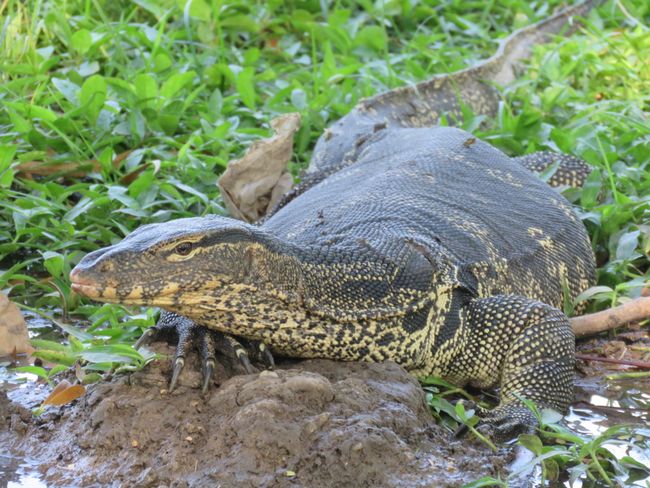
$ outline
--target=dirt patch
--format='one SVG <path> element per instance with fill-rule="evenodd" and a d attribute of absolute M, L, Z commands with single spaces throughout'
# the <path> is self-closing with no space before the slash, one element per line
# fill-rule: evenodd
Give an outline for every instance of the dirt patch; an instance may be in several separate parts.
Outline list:
<path fill-rule="evenodd" d="M 12 453 L 35 459 L 46 482 L 52 486 L 166 486 L 275 487 L 458 486 L 486 475 L 497 475 L 506 461 L 470 439 L 456 440 L 433 422 L 425 404 L 423 391 L 415 380 L 396 364 L 339 363 L 323 359 L 281 364 L 278 370 L 225 378 L 225 370 L 219 370 L 223 382 L 204 399 L 192 386 L 198 384 L 199 376 L 188 367 L 179 389 L 170 394 L 165 390 L 169 375 L 169 361 L 156 362 L 143 371 L 89 387 L 89 392 L 70 406 L 52 409 L 38 420 L 0 391 L 0 445 L 9 446 Z"/>

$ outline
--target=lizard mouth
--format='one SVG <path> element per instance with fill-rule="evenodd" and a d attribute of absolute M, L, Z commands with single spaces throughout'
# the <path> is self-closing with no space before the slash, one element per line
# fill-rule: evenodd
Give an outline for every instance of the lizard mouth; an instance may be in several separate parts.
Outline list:
<path fill-rule="evenodd" d="M 100 287 L 94 284 L 89 284 L 76 282 L 72 282 L 71 287 L 74 292 L 95 300 L 105 302 L 111 302 L 124 301 L 122 300 L 118 300 L 116 288 L 108 286 Z"/>
<path fill-rule="evenodd" d="M 92 298 L 99 296 L 99 289 L 95 286 L 76 282 L 72 282 L 71 287 L 73 291 L 79 294 Z"/>
<path fill-rule="evenodd" d="M 100 290 L 96 283 L 92 280 L 83 276 L 75 267 L 71 272 L 69 277 L 71 282 L 71 287 L 73 291 L 82 295 L 94 298 L 100 295 Z"/>
<path fill-rule="evenodd" d="M 114 287 L 107 284 L 103 285 L 100 285 L 92 279 L 85 276 L 74 268 L 70 274 L 71 288 L 74 292 L 95 300 L 102 301 L 112 301 L 117 298 L 117 289 Z"/>

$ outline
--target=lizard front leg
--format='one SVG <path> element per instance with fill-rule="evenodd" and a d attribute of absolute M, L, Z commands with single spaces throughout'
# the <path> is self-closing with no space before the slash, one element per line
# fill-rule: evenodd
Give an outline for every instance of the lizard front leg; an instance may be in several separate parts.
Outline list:
<path fill-rule="evenodd" d="M 189 349 L 196 343 L 201 359 L 203 377 L 202 392 L 206 392 L 211 381 L 216 362 L 216 352 L 218 351 L 231 356 L 235 356 L 245 369 L 248 375 L 255 372 L 251 364 L 248 351 L 239 340 L 232 336 L 204 327 L 185 317 L 171 312 L 163 311 L 156 325 L 146 330 L 133 347 L 137 349 L 148 343 L 170 333 L 176 335 L 178 340 L 173 362 L 173 371 L 170 383 L 170 392 L 175 388 L 179 376 L 184 366 Z M 264 343 L 246 343 L 268 367 L 274 368 L 274 357 Z"/>

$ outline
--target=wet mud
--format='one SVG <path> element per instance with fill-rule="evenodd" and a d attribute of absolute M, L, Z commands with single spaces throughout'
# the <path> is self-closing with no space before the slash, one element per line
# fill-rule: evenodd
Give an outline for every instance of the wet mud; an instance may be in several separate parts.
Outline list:
<path fill-rule="evenodd" d="M 434 423 L 426 405 L 423 391 L 417 381 L 396 364 L 340 363 L 321 359 L 280 364 L 277 370 L 229 377 L 223 366 L 217 372 L 217 383 L 205 398 L 200 395 L 198 371 L 189 364 L 181 377 L 181 386 L 171 394 L 167 390 L 170 362 L 164 359 L 150 364 L 145 370 L 90 386 L 87 393 L 71 405 L 50 408 L 36 419 L 27 407 L 37 406 L 42 397 L 27 388 L 0 393 L 0 445 L 7 446 L 11 455 L 27 458 L 36 465 L 47 486 L 234 487 L 455 487 L 488 475 L 495 476 L 505 471 L 506 455 L 493 453 L 470 437 L 458 439 Z"/>

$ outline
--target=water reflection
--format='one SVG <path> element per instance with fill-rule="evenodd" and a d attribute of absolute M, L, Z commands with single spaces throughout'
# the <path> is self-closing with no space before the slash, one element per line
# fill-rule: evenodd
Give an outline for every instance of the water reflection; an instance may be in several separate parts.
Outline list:
<path fill-rule="evenodd" d="M 0 455 L 0 486 L 10 488 L 47 488 L 47 485 L 42 481 L 37 473 L 35 465 L 23 459 L 5 455 Z"/>

